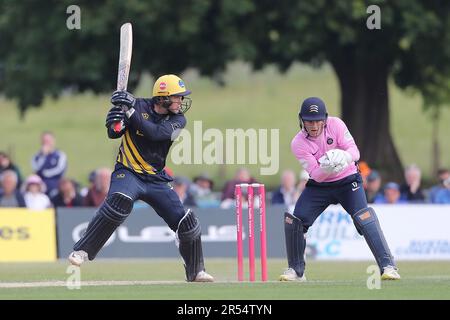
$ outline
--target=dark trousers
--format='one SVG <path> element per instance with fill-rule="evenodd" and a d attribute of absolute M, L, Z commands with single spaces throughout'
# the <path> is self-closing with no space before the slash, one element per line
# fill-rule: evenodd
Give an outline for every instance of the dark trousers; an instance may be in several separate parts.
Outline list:
<path fill-rule="evenodd" d="M 313 181 L 308 182 L 305 189 L 302 193 L 297 202 L 293 214 L 301 220 L 304 228 L 305 233 L 323 211 L 331 204 L 341 204 L 344 209 L 352 216 L 358 211 L 367 207 L 367 202 L 362 183 L 362 179 L 361 174 L 357 173 L 335 182 L 325 183 L 319 184 Z"/>
<path fill-rule="evenodd" d="M 173 189 L 169 182 L 162 179 L 142 178 L 138 175 L 125 168 L 116 167 L 116 170 L 112 173 L 109 195 L 117 192 L 125 195 L 133 199 L 133 201 L 142 200 L 151 206 L 173 231 L 177 231 L 178 223 L 185 214 L 184 208 L 178 196 Z"/>

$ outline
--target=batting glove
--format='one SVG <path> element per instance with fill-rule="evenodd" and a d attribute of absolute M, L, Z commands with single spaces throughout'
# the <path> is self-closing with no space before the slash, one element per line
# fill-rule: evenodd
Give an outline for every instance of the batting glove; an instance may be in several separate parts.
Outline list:
<path fill-rule="evenodd" d="M 122 128 L 123 127 L 128 124 L 128 119 L 125 118 L 125 113 L 120 106 L 112 106 L 107 115 L 105 123 L 105 126 L 109 128 L 113 126 L 116 122 L 122 122 L 123 124 Z"/>
<path fill-rule="evenodd" d="M 133 108 L 136 102 L 136 100 L 134 96 L 130 93 L 126 91 L 116 91 L 112 94 L 111 98 L 111 102 L 113 105 L 120 106 L 126 106 L 127 108 Z M 126 111 L 128 111 L 127 110 L 123 110 Z"/>

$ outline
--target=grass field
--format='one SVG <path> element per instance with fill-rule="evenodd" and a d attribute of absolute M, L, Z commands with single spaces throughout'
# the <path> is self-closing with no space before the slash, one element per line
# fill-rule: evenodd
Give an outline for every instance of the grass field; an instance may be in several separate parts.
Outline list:
<path fill-rule="evenodd" d="M 424 262 L 398 262 L 402 279 L 398 281 L 382 281 L 380 289 L 369 290 L 366 285 L 369 275 L 365 270 L 373 263 L 369 261 L 359 262 L 309 262 L 307 266 L 307 283 L 289 283 L 276 281 L 278 276 L 285 266 L 285 260 L 269 260 L 269 281 L 265 283 L 235 282 L 236 264 L 233 259 L 206 259 L 207 271 L 215 276 L 217 283 L 185 283 L 182 262 L 174 259 L 166 260 L 100 260 L 83 265 L 81 273 L 81 288 L 70 290 L 65 285 L 69 274 L 66 273 L 67 264 L 64 260 L 56 263 L 6 263 L 0 264 L 0 299 L 96 299 L 100 300 L 123 299 L 168 300 L 260 300 L 353 299 L 361 300 L 372 299 L 438 299 L 450 300 L 450 261 Z"/>
<path fill-rule="evenodd" d="M 194 121 L 203 121 L 203 128 L 217 128 L 222 131 L 228 128 L 279 129 L 279 170 L 290 168 L 300 171 L 298 163 L 290 151 L 290 141 L 298 130 L 297 115 L 300 101 L 309 96 L 320 96 L 326 101 L 330 115 L 340 115 L 339 104 L 340 97 L 338 85 L 335 75 L 329 66 L 318 69 L 296 64 L 285 74 L 278 73 L 274 67 L 268 67 L 260 72 L 252 72 L 248 65 L 237 62 L 230 65 L 225 75 L 227 86 L 221 87 L 191 71 L 186 72 L 183 76 L 192 92 L 193 106 L 187 114 L 188 122 L 187 128 L 192 133 Z M 109 95 L 95 95 L 87 93 L 79 95 L 65 95 L 57 101 L 47 97 L 42 108 L 30 110 L 22 122 L 19 118 L 14 103 L 0 98 L 0 150 L 5 150 L 11 153 L 25 175 L 31 173 L 30 160 L 39 147 L 39 135 L 44 130 L 50 130 L 56 133 L 58 146 L 68 154 L 69 166 L 68 175 L 85 184 L 92 169 L 102 166 L 113 166 L 119 141 L 107 140 L 104 125 L 105 114 L 109 108 Z M 427 115 L 422 112 L 420 96 L 411 96 L 390 84 L 391 128 L 394 140 L 404 164 L 416 163 L 424 170 L 424 176 L 430 178 L 431 162 L 431 131 L 434 125 Z M 442 165 L 450 167 L 450 151 L 447 147 L 445 138 L 450 136 L 450 126 L 444 125 L 450 122 L 450 108 L 444 108 L 438 123 Z M 209 165 L 207 170 L 214 179 L 219 190 L 222 186 L 224 180 L 231 177 L 239 165 Z M 169 157 L 169 165 L 176 173 L 191 177 L 205 170 L 205 164 L 189 165 L 173 165 Z M 279 183 L 279 174 L 268 176 L 259 176 L 259 165 L 249 165 L 250 170 L 262 182 L 271 187 Z M 153 80 L 147 76 L 133 92 L 138 96 L 148 96 Z"/>

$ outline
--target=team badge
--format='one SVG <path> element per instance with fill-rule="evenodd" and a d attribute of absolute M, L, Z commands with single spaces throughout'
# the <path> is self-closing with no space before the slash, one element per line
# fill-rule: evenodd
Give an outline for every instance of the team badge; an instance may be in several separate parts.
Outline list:
<path fill-rule="evenodd" d="M 309 108 L 309 112 L 311 113 L 313 112 L 318 113 L 319 111 L 318 109 L 320 108 L 316 105 L 311 105 Z"/>
<path fill-rule="evenodd" d="M 142 117 L 146 120 L 148 120 L 149 116 L 149 114 L 147 113 L 141 113 Z"/>
<path fill-rule="evenodd" d="M 327 140 L 327 144 L 330 145 L 333 143 L 333 139 L 332 138 L 328 138 Z"/>

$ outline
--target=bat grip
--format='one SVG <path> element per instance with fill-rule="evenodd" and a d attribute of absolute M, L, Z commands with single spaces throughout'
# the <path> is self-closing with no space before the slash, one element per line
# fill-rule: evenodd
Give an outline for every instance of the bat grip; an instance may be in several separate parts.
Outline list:
<path fill-rule="evenodd" d="M 119 133 L 122 129 L 122 122 L 120 121 L 115 123 L 114 122 L 113 128 L 114 132 Z"/>

